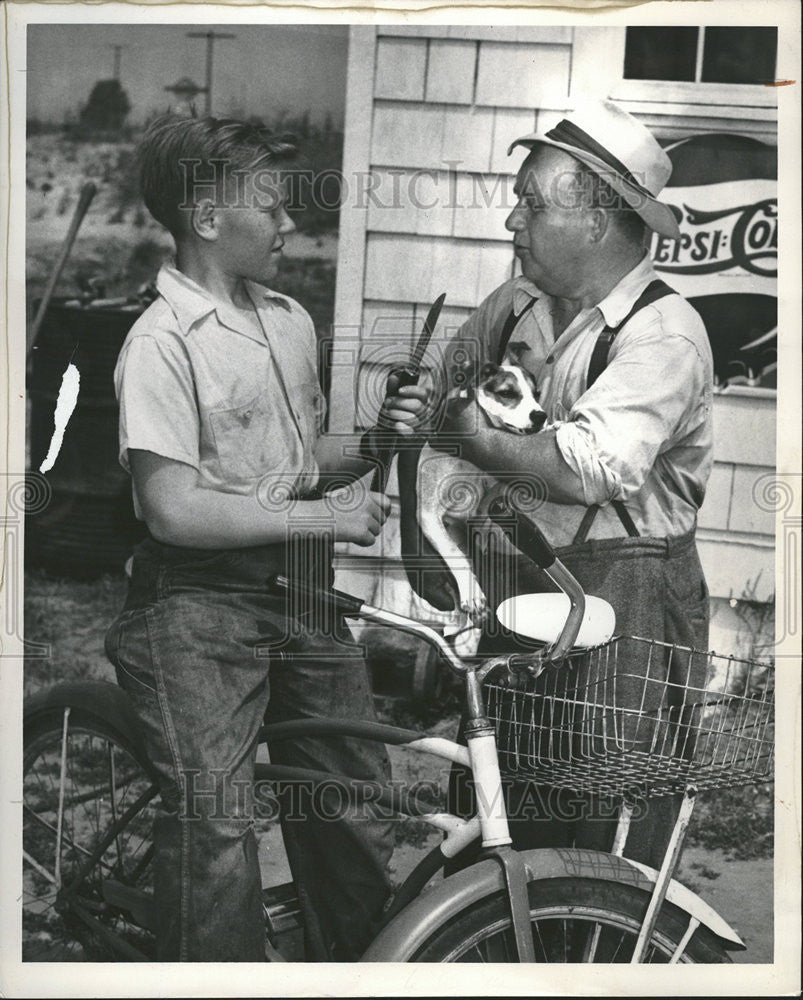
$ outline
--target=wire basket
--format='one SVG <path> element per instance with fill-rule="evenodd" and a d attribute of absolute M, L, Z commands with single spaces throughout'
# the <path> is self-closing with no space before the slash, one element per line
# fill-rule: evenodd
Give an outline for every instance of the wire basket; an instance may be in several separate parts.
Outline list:
<path fill-rule="evenodd" d="M 701 790 L 772 781 L 774 757 L 774 666 L 632 637 L 620 637 L 600 646 L 573 654 L 558 667 L 550 667 L 523 690 L 486 683 L 487 714 L 496 728 L 501 773 L 584 794 L 633 798 L 669 795 L 693 785 Z"/>

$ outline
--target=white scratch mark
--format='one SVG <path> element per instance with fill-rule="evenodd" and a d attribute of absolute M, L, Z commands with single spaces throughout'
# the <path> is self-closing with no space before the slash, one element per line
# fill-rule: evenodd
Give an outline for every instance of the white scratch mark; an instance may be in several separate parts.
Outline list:
<path fill-rule="evenodd" d="M 40 473 L 48 472 L 53 467 L 62 445 L 65 431 L 68 423 L 77 403 L 80 383 L 80 374 L 76 366 L 70 363 L 63 375 L 54 415 L 54 430 L 47 455 L 40 467 Z"/>

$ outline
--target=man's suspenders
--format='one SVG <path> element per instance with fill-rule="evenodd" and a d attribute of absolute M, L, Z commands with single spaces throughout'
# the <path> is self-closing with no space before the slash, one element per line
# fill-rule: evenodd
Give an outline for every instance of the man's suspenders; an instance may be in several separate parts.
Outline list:
<path fill-rule="evenodd" d="M 655 279 L 645 288 L 623 320 L 615 327 L 605 327 L 600 333 L 596 342 L 589 365 L 586 382 L 586 389 L 591 387 L 607 366 L 609 350 L 614 340 L 620 331 L 641 309 L 670 294 L 675 294 L 674 290 L 660 279 Z"/>
<path fill-rule="evenodd" d="M 655 279 L 645 288 L 623 320 L 615 327 L 605 327 L 600 333 L 592 353 L 586 380 L 586 389 L 590 388 L 607 367 L 609 351 L 614 340 L 623 327 L 643 308 L 668 295 L 675 294 L 673 289 L 660 279 Z M 611 503 L 629 537 L 639 537 L 639 533 L 632 518 L 623 501 L 614 499 Z M 588 507 L 573 540 L 573 544 L 580 544 L 584 542 L 600 507 L 596 504 Z"/>
<path fill-rule="evenodd" d="M 655 279 L 645 288 L 623 320 L 615 327 L 605 327 L 600 333 L 593 350 L 586 378 L 586 389 L 590 388 L 606 368 L 611 345 L 622 328 L 642 309 L 668 295 L 675 294 L 674 290 L 660 279 Z M 519 321 L 538 299 L 533 299 L 518 316 L 512 309 L 501 330 L 496 364 L 501 364 L 512 334 Z M 600 507 L 596 504 L 588 507 L 572 543 L 579 544 L 584 542 Z M 639 533 L 627 509 L 621 500 L 613 500 L 612 504 L 629 537 L 639 537 Z"/>
<path fill-rule="evenodd" d="M 530 311 L 538 300 L 534 297 L 518 314 L 512 309 L 506 318 L 500 333 L 499 343 L 496 354 L 496 365 L 502 365 L 506 350 L 512 334 L 515 328 L 526 313 Z"/>

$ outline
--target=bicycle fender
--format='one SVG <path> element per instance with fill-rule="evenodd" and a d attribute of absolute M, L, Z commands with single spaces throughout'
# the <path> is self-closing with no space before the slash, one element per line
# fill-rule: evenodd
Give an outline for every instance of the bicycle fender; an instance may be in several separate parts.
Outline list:
<path fill-rule="evenodd" d="M 54 712 L 61 712 L 68 707 L 78 710 L 114 727 L 143 756 L 143 763 L 147 763 L 148 759 L 133 707 L 125 691 L 114 683 L 101 680 L 78 680 L 58 684 L 39 692 L 24 700 L 24 727 L 34 725 L 38 719 Z"/>
<path fill-rule="evenodd" d="M 502 868 L 493 860 L 483 860 L 429 888 L 409 905 L 382 930 L 363 955 L 360 961 L 373 962 L 388 961 L 407 962 L 440 926 L 461 911 L 491 894 L 505 889 Z M 655 870 L 613 855 L 589 850 L 545 848 L 523 852 L 529 880 L 570 877 L 602 879 L 621 883 L 651 893 L 658 874 Z M 744 950 L 746 946 L 732 929 L 709 905 L 688 889 L 673 880 L 669 885 L 666 900 L 696 919 L 715 935 L 728 950 Z"/>

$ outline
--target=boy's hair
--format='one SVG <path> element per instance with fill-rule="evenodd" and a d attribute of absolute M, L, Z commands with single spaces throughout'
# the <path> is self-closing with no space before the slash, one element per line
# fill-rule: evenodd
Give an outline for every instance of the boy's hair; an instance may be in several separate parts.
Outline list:
<path fill-rule="evenodd" d="M 184 229 L 180 207 L 193 204 L 192 192 L 195 185 L 213 187 L 219 194 L 223 184 L 234 170 L 244 171 L 290 163 L 296 158 L 298 151 L 290 136 L 275 134 L 263 127 L 232 119 L 190 118 L 171 114 L 155 119 L 147 129 L 138 149 L 140 188 L 145 203 L 152 216 L 178 238 Z"/>

